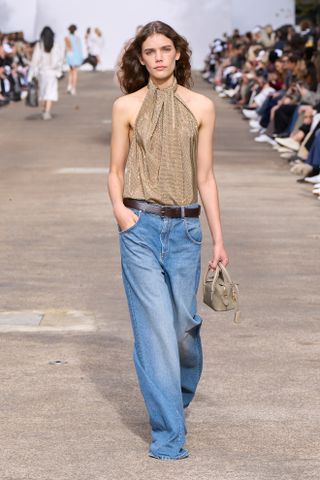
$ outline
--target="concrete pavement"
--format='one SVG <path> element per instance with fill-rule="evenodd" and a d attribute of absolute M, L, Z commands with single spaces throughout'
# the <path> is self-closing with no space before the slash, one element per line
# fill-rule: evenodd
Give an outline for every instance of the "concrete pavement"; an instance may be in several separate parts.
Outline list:
<path fill-rule="evenodd" d="M 196 77 L 196 89 L 215 99 L 217 114 L 215 145 L 216 175 L 220 191 L 223 228 L 233 276 L 240 283 L 242 324 L 232 324 L 232 313 L 215 314 L 199 302 L 199 311 L 204 319 L 202 334 L 205 359 L 204 370 L 197 397 L 188 414 L 188 444 L 190 458 L 177 462 L 159 462 L 147 457 L 149 433 L 146 415 L 132 363 L 132 335 L 120 276 L 117 232 L 106 192 L 111 106 L 119 92 L 110 73 L 82 73 L 77 97 L 66 96 L 64 80 L 61 84 L 61 99 L 54 111 L 55 119 L 44 123 L 37 112 L 18 103 L 0 110 L 1 171 L 0 328 L 0 463 L 2 480 L 174 480 L 178 479 L 221 480 L 318 480 L 320 475 L 319 430 L 320 426 L 319 247 L 319 202 L 310 195 L 311 186 L 297 184 L 284 161 L 268 146 L 255 143 L 245 124 L 228 104 L 213 96 L 209 86 Z M 203 265 L 210 258 L 210 240 L 204 222 Z M 7 332 L 10 319 L 17 324 L 13 332 Z M 29 328 L 23 324 L 28 315 Z"/>

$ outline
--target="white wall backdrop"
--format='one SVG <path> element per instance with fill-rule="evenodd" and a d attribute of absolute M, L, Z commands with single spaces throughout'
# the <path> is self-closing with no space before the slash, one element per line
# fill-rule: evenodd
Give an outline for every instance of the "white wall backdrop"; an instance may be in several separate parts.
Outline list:
<path fill-rule="evenodd" d="M 0 31 L 12 31 L 23 30 L 27 39 L 33 40 L 37 38 L 43 26 L 48 25 L 57 33 L 57 37 L 61 42 L 69 24 L 74 23 L 80 28 L 78 32 L 82 38 L 87 27 L 100 27 L 104 33 L 105 45 L 103 59 L 104 67 L 110 69 L 114 67 L 118 55 L 124 42 L 133 35 L 137 25 L 146 23 L 152 20 L 161 20 L 169 24 L 189 40 L 193 53 L 193 68 L 201 68 L 208 48 L 208 43 L 214 38 L 237 27 L 242 31 L 249 30 L 255 26 L 270 23 L 276 27 L 284 23 L 294 23 L 294 0 L 217 0 L 156 0 L 152 2 L 148 0 L 124 0 L 116 2 L 108 0 L 91 0 L 85 3 L 77 0 L 0 0 Z"/>
<path fill-rule="evenodd" d="M 243 32 L 250 30 L 255 26 L 259 25 L 263 26 L 269 24 L 276 28 L 284 24 L 290 24 L 294 23 L 295 15 L 295 2 L 286 0 L 247 0 L 243 1 L 239 0 L 231 0 L 231 8 L 232 24 L 234 28 L 238 28 Z"/>

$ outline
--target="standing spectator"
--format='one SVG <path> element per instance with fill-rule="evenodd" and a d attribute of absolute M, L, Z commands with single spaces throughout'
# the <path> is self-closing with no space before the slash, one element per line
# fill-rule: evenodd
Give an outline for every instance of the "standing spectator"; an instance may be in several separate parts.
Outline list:
<path fill-rule="evenodd" d="M 53 117 L 51 116 L 52 102 L 58 101 L 58 79 L 61 74 L 63 60 L 61 50 L 54 39 L 54 33 L 50 27 L 46 26 L 42 31 L 40 37 L 40 41 L 36 45 L 33 53 L 30 70 L 28 76 L 29 82 L 33 77 L 37 77 L 39 82 L 39 99 L 42 105 L 43 109 L 42 115 L 44 120 L 49 120 Z"/>
<path fill-rule="evenodd" d="M 66 61 L 70 69 L 69 72 L 69 78 L 67 92 L 73 95 L 76 95 L 76 90 L 78 74 L 78 69 L 81 65 L 83 61 L 82 47 L 80 38 L 75 33 L 77 29 L 76 25 L 73 24 L 68 27 L 69 33 L 65 38 Z"/>

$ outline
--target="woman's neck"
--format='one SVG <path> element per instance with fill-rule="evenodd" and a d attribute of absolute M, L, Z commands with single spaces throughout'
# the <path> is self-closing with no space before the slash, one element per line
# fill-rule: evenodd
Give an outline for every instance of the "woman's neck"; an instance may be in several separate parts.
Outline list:
<path fill-rule="evenodd" d="M 153 78 L 155 77 L 150 76 L 150 79 L 155 86 L 160 89 L 164 89 L 172 86 L 174 82 L 174 75 L 173 73 L 170 77 L 163 79 Z"/>

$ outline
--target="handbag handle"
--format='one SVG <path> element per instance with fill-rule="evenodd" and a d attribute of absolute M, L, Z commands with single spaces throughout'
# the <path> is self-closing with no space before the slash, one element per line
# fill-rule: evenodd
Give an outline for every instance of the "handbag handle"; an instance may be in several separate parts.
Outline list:
<path fill-rule="evenodd" d="M 226 279 L 229 284 L 233 283 L 229 274 L 227 270 L 224 265 L 220 262 L 219 262 L 216 269 L 212 270 L 209 266 L 208 268 L 204 278 L 204 285 L 206 281 L 206 280 L 210 280 L 213 279 L 212 286 L 213 288 L 215 284 L 219 275 L 220 270 L 221 272 L 225 281 Z M 210 275 L 210 272 L 212 272 L 212 275 Z"/>
<path fill-rule="evenodd" d="M 233 282 L 226 268 L 222 263 L 223 262 L 218 262 L 217 268 L 213 271 L 209 266 L 204 277 L 204 281 L 203 284 L 204 286 L 207 280 L 211 280 L 213 278 L 212 285 L 212 290 L 214 289 L 214 285 L 216 283 L 220 270 L 222 274 L 225 282 L 226 279 L 228 283 L 232 284 L 235 289 L 237 293 L 235 310 L 234 319 L 234 323 L 239 323 L 240 321 L 239 297 L 239 290 L 238 285 Z M 210 274 L 210 272 L 213 272 L 213 277 Z"/>

